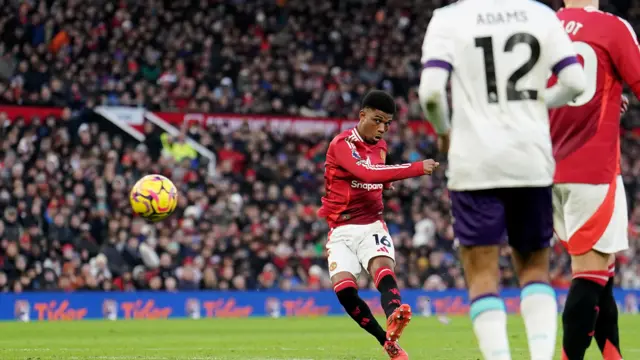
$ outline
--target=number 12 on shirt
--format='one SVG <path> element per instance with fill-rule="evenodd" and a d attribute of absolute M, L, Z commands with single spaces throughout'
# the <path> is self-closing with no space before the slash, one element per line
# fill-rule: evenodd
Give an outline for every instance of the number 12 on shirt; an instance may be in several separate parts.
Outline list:
<path fill-rule="evenodd" d="M 521 44 L 528 45 L 531 51 L 529 59 L 524 63 L 509 76 L 506 84 L 505 89 L 498 89 L 496 77 L 496 63 L 494 53 L 493 37 L 475 37 L 475 46 L 482 49 L 484 57 L 484 64 L 486 81 L 487 97 L 489 103 L 498 103 L 499 96 L 497 91 L 505 91 L 507 100 L 508 101 L 538 100 L 538 90 L 527 89 L 519 90 L 516 89 L 516 83 L 533 69 L 540 57 L 541 52 L 540 43 L 533 35 L 526 33 L 517 33 L 509 36 L 502 51 L 507 52 L 512 52 L 517 45 Z"/>

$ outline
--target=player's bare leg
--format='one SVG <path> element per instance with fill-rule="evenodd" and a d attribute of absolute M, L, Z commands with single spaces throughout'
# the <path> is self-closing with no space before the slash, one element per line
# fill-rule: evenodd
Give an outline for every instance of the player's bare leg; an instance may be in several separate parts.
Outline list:
<path fill-rule="evenodd" d="M 572 255 L 572 266 L 573 278 L 563 313 L 563 360 L 582 360 L 590 344 L 596 328 L 597 319 L 601 308 L 603 298 L 609 295 L 604 291 L 610 281 L 609 267 L 611 255 L 592 250 L 580 255 Z M 606 347 L 606 337 L 602 348 L 607 347 L 606 360 L 620 360 L 619 343 L 617 348 L 611 343 Z M 608 305 L 606 317 L 617 316 L 617 308 L 614 314 Z M 615 335 L 611 335 L 616 342 L 617 330 Z"/>
<path fill-rule="evenodd" d="M 557 332 L 557 304 L 555 291 L 549 284 L 549 247 L 527 254 L 522 254 L 513 249 L 512 255 L 513 263 L 522 289 L 521 296 L 520 310 L 525 324 L 531 359 L 536 360 L 550 360 L 554 357 Z"/>
<path fill-rule="evenodd" d="M 394 260 L 385 256 L 379 256 L 374 258 L 369 262 L 368 269 L 373 278 L 375 286 L 381 292 L 381 304 L 387 317 L 387 338 L 391 341 L 397 341 L 410 321 L 412 313 L 411 308 L 408 304 L 402 304 L 400 292 L 398 287 L 394 270 L 395 264 Z"/>
<path fill-rule="evenodd" d="M 387 339 L 386 333 L 374 317 L 368 305 L 359 297 L 356 279 L 350 272 L 340 272 L 331 277 L 335 292 L 339 301 L 345 310 L 356 323 L 366 331 L 375 337 L 383 347 Z"/>
<path fill-rule="evenodd" d="M 507 321 L 506 310 L 503 300 L 498 296 L 499 273 L 498 263 L 499 257 L 499 246 L 461 246 L 460 254 L 469 291 L 469 297 L 471 302 L 470 314 L 479 346 L 485 360 L 511 360 L 507 333 Z"/>
<path fill-rule="evenodd" d="M 620 345 L 618 323 L 618 309 L 613 292 L 615 272 L 615 255 L 611 254 L 608 269 L 609 275 L 609 279 L 601 295 L 599 306 L 600 310 L 596 322 L 595 333 L 594 337 L 605 360 L 618 360 L 622 359 Z"/>

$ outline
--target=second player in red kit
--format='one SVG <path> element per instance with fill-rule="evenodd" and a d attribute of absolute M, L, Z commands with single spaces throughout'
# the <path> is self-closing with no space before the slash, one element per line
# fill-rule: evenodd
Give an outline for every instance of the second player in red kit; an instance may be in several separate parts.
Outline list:
<path fill-rule="evenodd" d="M 564 243 L 572 257 L 573 278 L 563 315 L 563 360 L 582 360 L 593 335 L 606 360 L 621 360 L 618 330 L 617 307 L 613 294 L 613 282 L 615 253 L 628 248 L 627 229 L 628 224 L 626 197 L 620 171 L 620 114 L 623 83 L 627 84 L 636 96 L 640 95 L 640 51 L 635 33 L 627 22 L 613 15 L 598 10 L 598 0 L 566 0 L 566 7 L 557 13 L 572 41 L 584 68 L 587 84 L 584 93 L 567 106 L 552 110 L 550 114 L 552 138 L 556 163 L 553 194 L 554 216 L 554 229 L 558 238 Z"/>
<path fill-rule="evenodd" d="M 388 130 L 396 110 L 394 99 L 384 92 L 375 90 L 365 96 L 360 113 L 360 120 L 356 128 L 341 133 L 330 142 L 325 165 L 325 193 L 319 215 L 325 218 L 331 228 L 327 245 L 329 269 L 335 293 L 347 313 L 364 329 L 376 338 L 392 360 L 405 360 L 409 357 L 397 342 L 411 318 L 411 306 L 402 303 L 395 276 L 395 252 L 392 240 L 382 216 L 383 209 L 382 190 L 391 187 L 391 182 L 432 173 L 439 164 L 432 160 L 396 165 L 385 165 L 387 146 L 382 137 Z M 372 277 L 375 285 L 381 294 L 381 304 L 387 317 L 387 332 L 379 325 L 367 304 L 358 296 L 357 279 L 363 267 Z"/>

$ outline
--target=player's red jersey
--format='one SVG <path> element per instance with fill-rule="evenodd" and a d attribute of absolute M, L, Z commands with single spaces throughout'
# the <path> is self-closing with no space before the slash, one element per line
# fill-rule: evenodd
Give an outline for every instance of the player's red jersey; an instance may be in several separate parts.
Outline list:
<path fill-rule="evenodd" d="M 584 67 L 587 83 L 584 93 L 567 106 L 550 111 L 551 133 L 556 164 L 555 183 L 574 183 L 609 184 L 619 172 L 619 129 L 621 98 L 623 82 L 628 84 L 636 96 L 640 96 L 640 52 L 635 34 L 629 24 L 615 16 L 598 10 L 592 7 L 585 8 L 570 8 L 559 10 L 558 16 L 574 45 L 579 58 Z"/>
<path fill-rule="evenodd" d="M 319 216 L 324 217 L 332 228 L 347 224 L 368 224 L 382 219 L 383 204 L 382 197 L 382 190 L 389 187 L 390 182 L 425 175 L 422 162 L 397 165 L 385 165 L 387 146 L 386 142 L 382 140 L 375 144 L 369 144 L 362 140 L 356 129 L 352 129 L 343 132 L 334 138 L 328 148 L 325 166 L 325 184 L 326 194 L 322 199 L 322 206 L 318 212 Z"/>

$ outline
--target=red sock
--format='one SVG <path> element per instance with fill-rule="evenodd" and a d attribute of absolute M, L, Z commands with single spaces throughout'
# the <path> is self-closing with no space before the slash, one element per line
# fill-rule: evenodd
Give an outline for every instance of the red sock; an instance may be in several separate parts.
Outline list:
<path fill-rule="evenodd" d="M 591 281 L 596 283 L 602 286 L 602 287 L 606 286 L 606 285 L 609 280 L 609 271 L 592 270 L 594 271 L 590 271 L 578 272 L 573 274 L 573 278 L 574 280 L 579 278 Z"/>

